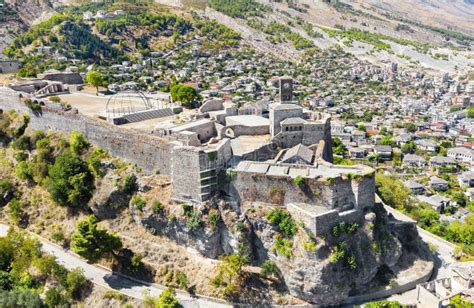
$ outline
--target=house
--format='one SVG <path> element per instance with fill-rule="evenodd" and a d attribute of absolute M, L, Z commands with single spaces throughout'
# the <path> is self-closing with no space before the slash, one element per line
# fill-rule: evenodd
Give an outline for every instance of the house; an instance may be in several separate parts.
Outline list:
<path fill-rule="evenodd" d="M 354 159 L 364 159 L 367 154 L 367 150 L 364 148 L 351 147 L 348 151 L 349 151 L 349 156 Z"/>
<path fill-rule="evenodd" d="M 404 182 L 404 185 L 409 189 L 416 195 L 418 195 L 423 194 L 425 190 L 423 186 L 417 182 L 410 180 Z"/>
<path fill-rule="evenodd" d="M 423 157 L 413 154 L 407 154 L 403 157 L 402 166 L 405 167 L 424 167 L 426 164 L 425 160 Z"/>
<path fill-rule="evenodd" d="M 465 148 L 466 147 L 457 147 L 453 148 L 449 148 L 447 152 L 447 156 L 452 158 L 459 162 L 469 163 L 473 161 L 474 155 L 473 150 Z"/>
<path fill-rule="evenodd" d="M 474 188 L 471 188 L 471 187 L 467 189 L 465 193 L 465 194 L 467 197 L 470 203 L 471 202 L 474 200 Z"/>
<path fill-rule="evenodd" d="M 366 137 L 366 132 L 359 130 L 356 129 L 351 132 L 352 141 L 356 142 L 357 144 L 361 143 L 365 143 Z"/>
<path fill-rule="evenodd" d="M 417 307 L 450 307 L 455 305 L 450 305 L 451 299 L 455 296 L 459 296 L 464 299 L 472 302 L 474 298 L 473 290 L 474 286 L 474 267 L 470 264 L 464 264 L 461 262 L 455 265 L 451 265 L 448 269 L 446 278 L 441 278 L 433 280 L 417 285 L 416 293 L 417 295 Z"/>
<path fill-rule="evenodd" d="M 421 140 L 416 140 L 415 143 L 418 149 L 431 152 L 436 152 L 437 145 L 436 144 L 433 140 L 425 139 L 419 139 Z"/>
<path fill-rule="evenodd" d="M 412 134 L 408 134 L 404 133 L 404 134 L 397 135 L 394 139 L 397 145 L 401 146 L 407 143 L 412 140 L 413 140 L 413 136 Z"/>
<path fill-rule="evenodd" d="M 433 210 L 435 210 L 441 213 L 443 213 L 445 208 L 446 207 L 451 205 L 451 201 L 449 198 L 436 194 L 437 195 L 429 196 L 430 197 L 424 196 L 418 196 L 418 199 L 422 202 L 424 202 L 430 204 Z"/>
<path fill-rule="evenodd" d="M 429 183 L 428 183 L 430 187 L 437 191 L 443 191 L 447 190 L 448 186 L 448 181 L 445 180 L 435 176 L 433 176 L 432 178 L 431 176 Z"/>
<path fill-rule="evenodd" d="M 466 171 L 468 172 L 464 172 L 458 177 L 458 181 L 461 188 L 470 187 L 474 187 L 474 172 L 472 171 Z"/>
<path fill-rule="evenodd" d="M 338 138 L 339 138 L 344 145 L 347 146 L 351 143 L 351 135 L 348 133 L 340 133 L 336 134 L 332 134 L 333 137 Z"/>
<path fill-rule="evenodd" d="M 429 162 L 430 167 L 438 167 L 436 168 L 442 167 L 453 166 L 457 166 L 457 163 L 455 159 L 451 157 L 437 156 L 435 156 L 431 158 Z"/>
<path fill-rule="evenodd" d="M 376 145 L 374 148 L 374 153 L 375 153 L 380 156 L 381 159 L 384 160 L 391 160 L 392 158 L 392 147 L 387 145 Z"/>

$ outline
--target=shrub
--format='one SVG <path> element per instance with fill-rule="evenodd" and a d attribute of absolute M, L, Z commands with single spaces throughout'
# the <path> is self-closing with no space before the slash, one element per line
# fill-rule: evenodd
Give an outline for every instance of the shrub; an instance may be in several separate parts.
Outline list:
<path fill-rule="evenodd" d="M 94 148 L 92 152 L 87 159 L 87 162 L 90 169 L 93 173 L 95 177 L 97 177 L 101 176 L 100 167 L 101 163 L 101 159 L 107 158 L 108 156 L 108 152 L 100 148 Z"/>
<path fill-rule="evenodd" d="M 146 205 L 146 201 L 139 197 L 134 197 L 132 200 L 132 205 L 134 205 L 140 212 L 144 209 Z"/>
<path fill-rule="evenodd" d="M 187 278 L 185 273 L 181 272 L 179 272 L 179 274 L 177 276 L 178 284 L 179 288 L 183 289 L 187 289 L 188 285 L 187 284 Z"/>
<path fill-rule="evenodd" d="M 261 267 L 261 275 L 267 277 L 274 274 L 277 274 L 279 269 L 278 268 L 275 262 L 271 260 L 267 260 L 265 261 L 264 261 Z"/>
<path fill-rule="evenodd" d="M 142 258 L 142 256 L 135 254 L 130 258 L 130 269 L 132 272 L 136 272 L 140 269 L 142 262 L 141 264 Z"/>
<path fill-rule="evenodd" d="M 154 200 L 151 207 L 154 214 L 159 214 L 163 213 L 164 209 L 164 207 L 160 201 L 158 200 Z"/>
<path fill-rule="evenodd" d="M 331 234 L 335 237 L 337 237 L 344 233 L 347 234 L 352 234 L 356 232 L 359 228 L 359 225 L 356 223 L 349 223 L 341 222 L 333 227 L 331 230 Z"/>
<path fill-rule="evenodd" d="M 67 298 L 65 296 L 62 291 L 59 287 L 51 287 L 46 291 L 44 301 L 47 307 L 58 307 L 67 306 L 68 302 Z"/>
<path fill-rule="evenodd" d="M 346 262 L 347 266 L 352 270 L 353 270 L 357 268 L 357 264 L 355 256 L 352 254 L 351 254 L 347 257 Z"/>
<path fill-rule="evenodd" d="M 181 203 L 181 206 L 183 210 L 185 216 L 189 217 L 193 212 L 193 207 L 187 204 L 183 203 L 182 205 Z"/>
<path fill-rule="evenodd" d="M 137 180 L 135 175 L 131 174 L 133 175 L 127 175 L 123 181 L 122 186 L 122 190 L 126 193 L 130 195 L 134 193 L 138 190 L 138 185 L 136 181 Z"/>
<path fill-rule="evenodd" d="M 70 296 L 75 299 L 79 299 L 81 290 L 85 285 L 87 282 L 87 280 L 84 275 L 81 269 L 74 269 L 67 273 L 66 284 L 67 282 L 67 289 L 69 296 Z"/>
<path fill-rule="evenodd" d="M 192 232 L 200 228 L 202 221 L 202 217 L 201 213 L 197 212 L 198 211 L 193 211 L 189 216 L 187 221 L 186 224 L 186 225 L 189 229 Z"/>
<path fill-rule="evenodd" d="M 214 230 L 217 226 L 218 222 L 220 218 L 220 217 L 219 213 L 215 210 L 211 210 L 209 214 L 209 220 L 212 227 Z"/>
<path fill-rule="evenodd" d="M 158 299 L 158 306 L 154 306 L 156 307 L 171 308 L 177 308 L 181 306 L 175 296 L 176 296 L 174 289 L 170 288 L 168 288 L 161 293 Z"/>
<path fill-rule="evenodd" d="M 2 198 L 8 194 L 12 193 L 14 190 L 14 186 L 12 181 L 8 179 L 0 179 L 0 198 Z"/>
<path fill-rule="evenodd" d="M 34 102 L 30 99 L 26 99 L 24 102 L 24 103 L 30 110 L 35 111 L 40 111 L 42 109 L 40 104 Z"/>
<path fill-rule="evenodd" d="M 313 241 L 305 242 L 307 241 L 303 242 L 303 246 L 305 250 L 313 252 L 316 250 L 316 245 Z"/>
<path fill-rule="evenodd" d="M 8 210 L 8 217 L 13 223 L 18 225 L 22 220 L 24 216 L 23 208 L 23 204 L 17 199 L 14 199 L 9 202 L 7 206 Z"/>
<path fill-rule="evenodd" d="M 59 103 L 61 102 L 61 98 L 57 96 L 51 96 L 50 98 L 49 96 L 49 101 L 50 101 L 54 103 Z"/>
<path fill-rule="evenodd" d="M 12 143 L 12 147 L 17 150 L 23 150 L 21 151 L 29 150 L 31 145 L 30 141 L 30 137 L 26 135 L 22 135 L 16 140 Z"/>
<path fill-rule="evenodd" d="M 277 235 L 274 248 L 278 253 L 288 258 L 292 257 L 293 253 L 292 251 L 293 249 L 293 242 L 286 238 L 283 238 L 279 235 Z"/>
<path fill-rule="evenodd" d="M 343 242 L 341 242 L 334 246 L 333 245 L 332 251 L 329 257 L 330 261 L 330 263 L 334 264 L 345 257 L 345 243 Z"/>
<path fill-rule="evenodd" d="M 289 236 L 292 236 L 296 234 L 297 230 L 298 229 L 296 224 L 289 213 L 280 209 L 274 209 L 267 214 L 267 218 L 272 224 L 277 225 L 278 225 L 279 229 L 285 234 Z"/>
<path fill-rule="evenodd" d="M 302 187 L 305 185 L 305 179 L 301 176 L 297 176 L 293 181 L 293 183 L 301 188 Z"/>

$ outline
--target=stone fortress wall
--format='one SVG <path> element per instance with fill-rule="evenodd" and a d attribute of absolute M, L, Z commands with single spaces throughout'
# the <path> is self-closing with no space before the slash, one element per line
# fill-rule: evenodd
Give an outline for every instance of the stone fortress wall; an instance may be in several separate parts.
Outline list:
<path fill-rule="evenodd" d="M 211 164 L 216 171 L 225 159 L 216 160 L 212 165 L 209 161 L 209 155 L 199 148 L 183 146 L 178 142 L 133 130 L 115 126 L 106 122 L 84 116 L 74 111 L 63 111 L 55 108 L 43 106 L 42 111 L 38 113 L 32 113 L 19 97 L 19 93 L 8 88 L 0 87 L 0 108 L 4 111 L 13 110 L 30 115 L 30 128 L 47 131 L 51 130 L 61 133 L 68 134 L 74 130 L 80 131 L 91 143 L 107 150 L 111 155 L 123 158 L 138 165 L 145 171 L 151 173 L 158 173 L 172 177 L 174 182 L 173 188 L 176 196 L 182 196 L 199 201 L 206 197 L 201 190 L 201 171 L 208 169 Z M 228 149 L 225 157 L 229 158 Z M 221 155 L 225 155 L 223 149 Z"/>
<path fill-rule="evenodd" d="M 79 114 L 76 110 L 64 111 L 53 104 L 47 103 L 40 112 L 33 113 L 24 103 L 17 92 L 7 88 L 0 88 L 0 109 L 7 110 L 13 109 L 23 113 L 29 113 L 31 118 L 31 128 L 46 131 L 51 130 L 66 134 L 74 130 L 80 131 L 93 144 L 108 150 L 111 155 L 123 158 L 137 164 L 146 172 L 157 173 L 170 176 L 173 182 L 173 198 L 185 202 L 199 202 L 204 200 L 219 187 L 219 174 L 228 168 L 236 165 L 236 175 L 230 183 L 228 193 L 240 203 L 247 202 L 257 202 L 285 206 L 296 216 L 300 217 L 315 234 L 322 232 L 335 223 L 362 213 L 365 208 L 374 205 L 374 188 L 373 171 L 370 167 L 346 166 L 333 166 L 323 161 L 304 166 L 278 163 L 258 162 L 261 157 L 275 157 L 277 150 L 267 146 L 257 150 L 254 157 L 233 157 L 230 139 L 224 138 L 218 143 L 202 147 L 190 146 L 171 136 L 162 137 L 116 126 L 103 121 Z M 304 185 L 296 185 L 293 180 L 299 176 L 304 177 Z M 330 121 L 323 121 L 324 126 Z M 250 167 L 246 169 L 241 166 Z"/>
<path fill-rule="evenodd" d="M 298 221 L 303 221 L 307 229 L 311 230 L 316 235 L 325 234 L 336 224 L 340 222 L 355 222 L 364 215 L 366 211 L 374 206 L 375 187 L 373 170 L 367 167 L 359 166 L 335 166 L 327 164 L 315 166 L 271 163 L 263 163 L 243 161 L 234 169 L 235 173 L 230 186 L 230 194 L 241 203 L 255 203 L 266 204 L 270 206 L 284 206 Z M 299 184 L 294 180 L 299 177 L 305 181 Z"/>

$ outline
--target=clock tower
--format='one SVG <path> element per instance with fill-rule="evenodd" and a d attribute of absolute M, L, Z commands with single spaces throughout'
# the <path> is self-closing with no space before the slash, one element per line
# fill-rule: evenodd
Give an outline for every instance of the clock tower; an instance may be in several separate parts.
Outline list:
<path fill-rule="evenodd" d="M 293 100 L 293 80 L 291 77 L 285 76 L 280 78 L 280 102 L 283 103 L 291 103 Z"/>

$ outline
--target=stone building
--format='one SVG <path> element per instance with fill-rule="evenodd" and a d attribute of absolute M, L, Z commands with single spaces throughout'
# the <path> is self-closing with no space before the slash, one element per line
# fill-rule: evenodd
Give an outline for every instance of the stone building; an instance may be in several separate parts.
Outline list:
<path fill-rule="evenodd" d="M 455 296 L 460 296 L 464 299 L 474 304 L 474 266 L 471 261 L 466 264 L 452 266 L 449 271 L 447 278 L 438 279 L 424 283 L 418 285 L 416 290 L 417 294 L 417 307 L 426 308 L 450 307 L 450 299 Z"/>
<path fill-rule="evenodd" d="M 275 103 L 269 105 L 270 133 L 273 142 L 281 148 L 289 148 L 299 144 L 308 146 L 319 143 L 321 140 L 325 140 L 325 148 L 323 154 L 323 158 L 331 163 L 332 159 L 332 149 L 330 116 L 327 114 L 318 113 L 304 110 L 301 106 L 294 104 L 289 104 Z"/>

